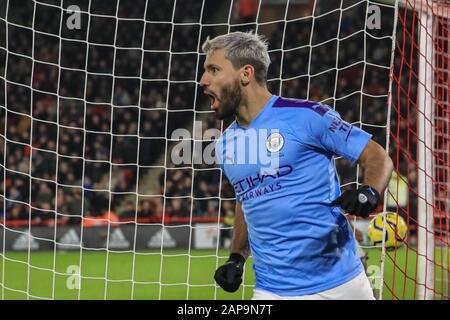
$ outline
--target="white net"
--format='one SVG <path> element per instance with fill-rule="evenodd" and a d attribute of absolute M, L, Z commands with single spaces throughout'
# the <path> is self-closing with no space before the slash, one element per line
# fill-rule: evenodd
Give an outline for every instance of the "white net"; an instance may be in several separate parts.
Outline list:
<path fill-rule="evenodd" d="M 221 130 L 228 125 L 216 120 L 198 86 L 205 58 L 199 47 L 206 38 L 237 30 L 254 30 L 268 37 L 271 61 L 268 78 L 269 91 L 279 95 L 325 102 L 337 110 L 344 119 L 370 132 L 381 145 L 387 144 L 389 75 L 393 42 L 395 9 L 393 5 L 363 1 L 291 1 L 287 0 L 247 1 L 178 0 L 158 1 L 149 0 L 19 1 L 0 1 L 0 131 L 2 224 L 0 230 L 2 299 L 168 299 L 249 299 L 252 294 L 254 280 L 250 260 L 246 267 L 244 284 L 236 294 L 226 294 L 214 284 L 213 273 L 228 255 L 234 206 L 234 192 L 216 165 L 197 160 L 215 139 L 207 134 L 212 127 Z M 355 185 L 362 181 L 359 171 L 338 158 L 337 163 L 343 188 Z M 186 141 L 193 153 L 181 155 L 189 161 L 180 162 L 174 156 L 177 146 Z M 379 282 L 382 275 L 373 268 L 371 278 Z M 188 133 L 181 138 L 172 134 L 177 129 Z M 354 220 L 353 225 L 364 229 L 366 223 Z M 371 260 L 378 267 L 377 257 Z"/>

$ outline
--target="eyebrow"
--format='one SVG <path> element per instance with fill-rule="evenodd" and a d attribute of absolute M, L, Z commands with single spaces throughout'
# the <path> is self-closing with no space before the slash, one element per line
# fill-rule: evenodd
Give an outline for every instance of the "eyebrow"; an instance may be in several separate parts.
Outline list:
<path fill-rule="evenodd" d="M 219 69 L 220 69 L 220 66 L 219 66 L 215 64 L 208 64 L 204 66 L 204 69 L 212 69 L 210 68 L 215 67 Z"/>

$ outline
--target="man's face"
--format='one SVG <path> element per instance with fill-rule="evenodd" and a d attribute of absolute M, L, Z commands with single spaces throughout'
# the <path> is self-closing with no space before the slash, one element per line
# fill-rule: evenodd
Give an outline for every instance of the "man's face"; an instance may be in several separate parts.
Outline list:
<path fill-rule="evenodd" d="M 225 58 L 223 49 L 217 50 L 206 58 L 204 66 L 205 71 L 200 81 L 200 85 L 204 89 L 204 93 L 210 97 L 211 101 L 211 109 L 215 111 L 216 117 L 220 120 L 230 117 L 236 114 L 237 109 L 241 103 L 242 95 L 238 74 L 229 60 Z"/>

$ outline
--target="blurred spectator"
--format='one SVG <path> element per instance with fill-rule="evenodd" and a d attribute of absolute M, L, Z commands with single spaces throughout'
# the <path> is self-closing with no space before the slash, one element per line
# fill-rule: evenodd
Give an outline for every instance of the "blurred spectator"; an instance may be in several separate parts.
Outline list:
<path fill-rule="evenodd" d="M 243 23 L 251 23 L 256 21 L 257 11 L 258 13 L 259 0 L 240 0 L 238 4 L 238 13 L 242 24 Z"/>
<path fill-rule="evenodd" d="M 52 206 L 54 202 L 55 198 L 50 189 L 47 183 L 40 183 L 39 185 L 39 189 L 35 198 L 35 205 L 38 207 L 43 208 L 41 209 L 51 210 Z"/>
<path fill-rule="evenodd" d="M 152 206 L 153 203 L 149 200 L 144 200 L 146 201 L 142 201 L 140 211 L 139 209 L 138 215 L 139 217 L 144 218 L 149 218 L 153 216 L 155 214 L 156 217 L 155 211 L 154 213 L 155 208 L 153 207 Z"/>
<path fill-rule="evenodd" d="M 168 211 L 169 211 L 171 216 L 178 217 L 189 217 L 191 211 L 189 207 L 188 208 L 188 203 L 180 198 L 173 198 L 175 199 L 171 199 L 167 202 L 169 203 Z"/>
<path fill-rule="evenodd" d="M 136 212 L 135 203 L 131 202 L 127 202 L 124 210 L 119 214 L 119 218 L 136 218 Z"/>

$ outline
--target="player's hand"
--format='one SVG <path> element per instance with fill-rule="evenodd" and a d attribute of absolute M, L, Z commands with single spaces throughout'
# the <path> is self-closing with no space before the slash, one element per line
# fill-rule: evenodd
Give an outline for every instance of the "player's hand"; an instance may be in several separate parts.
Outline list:
<path fill-rule="evenodd" d="M 243 269 L 245 262 L 245 258 L 241 255 L 237 253 L 232 253 L 226 263 L 218 268 L 215 273 L 214 278 L 218 285 L 226 291 L 229 292 L 233 292 L 237 291 L 239 287 L 242 282 Z"/>
<path fill-rule="evenodd" d="M 380 196 L 378 192 L 373 188 L 369 186 L 364 186 L 356 190 L 348 190 L 344 192 L 341 196 L 334 200 L 331 204 L 333 206 L 339 206 L 346 212 L 358 216 L 364 217 L 368 217 L 376 208 L 380 200 Z"/>

